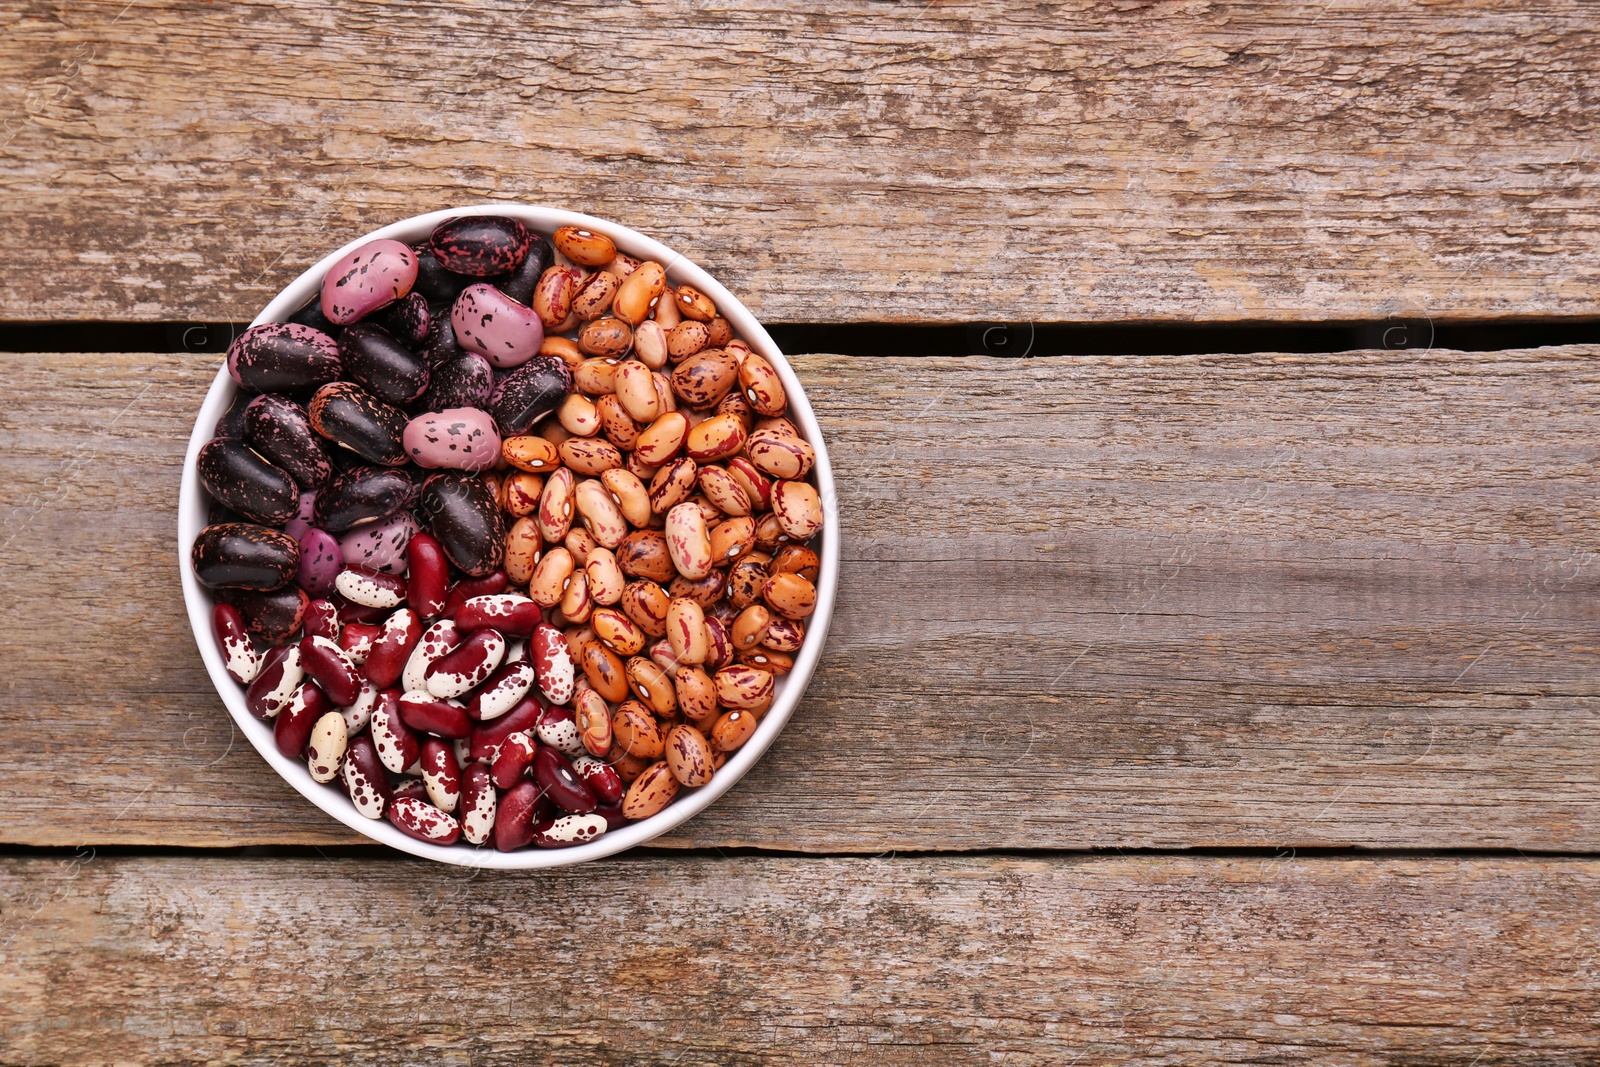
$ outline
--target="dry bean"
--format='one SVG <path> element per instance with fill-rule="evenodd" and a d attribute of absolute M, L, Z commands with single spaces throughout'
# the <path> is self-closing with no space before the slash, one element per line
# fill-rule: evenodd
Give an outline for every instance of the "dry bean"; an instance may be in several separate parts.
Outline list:
<path fill-rule="evenodd" d="M 740 709 L 752 709 L 770 699 L 774 691 L 773 676 L 768 672 L 752 666 L 734 663 L 717 671 L 713 677 L 713 681 L 718 703 L 727 708 Z"/>
<path fill-rule="evenodd" d="M 616 604 L 621 600 L 626 583 L 625 578 L 617 564 L 614 554 L 608 549 L 598 545 L 589 552 L 585 567 L 590 594 L 597 605 L 608 606 Z"/>
<path fill-rule="evenodd" d="M 557 467 L 559 460 L 555 445 L 539 436 L 522 435 L 504 438 L 501 449 L 502 457 L 511 465 L 521 470 L 538 474 L 546 474 Z"/>
<path fill-rule="evenodd" d="M 548 608 L 556 606 L 562 599 L 575 568 L 575 562 L 570 552 L 562 545 L 549 550 L 537 564 L 529 580 L 528 596 L 542 607 Z"/>
<path fill-rule="evenodd" d="M 808 443 L 799 438 L 771 428 L 758 429 L 749 435 L 745 445 L 745 455 L 760 471 L 779 479 L 793 480 L 805 477 L 815 463 L 815 451 Z"/>
<path fill-rule="evenodd" d="M 534 513 L 539 532 L 546 542 L 552 544 L 561 542 L 570 528 L 573 512 L 573 499 L 574 477 L 568 469 L 560 468 L 548 477 L 541 495 L 539 509 Z"/>
<path fill-rule="evenodd" d="M 781 416 L 787 408 L 787 398 L 779 376 L 772 364 L 759 354 L 751 353 L 739 365 L 738 376 L 743 393 L 754 410 L 764 416 Z"/>
<path fill-rule="evenodd" d="M 582 361 L 585 357 L 574 341 L 569 338 L 558 336 L 546 336 L 539 349 L 539 355 L 552 355 L 562 359 L 565 364 L 574 365 Z"/>
<path fill-rule="evenodd" d="M 704 513 L 690 500 L 672 507 L 667 513 L 664 531 L 664 539 L 671 563 L 682 576 L 693 579 L 704 578 L 712 570 L 711 548 Z"/>
<path fill-rule="evenodd" d="M 646 261 L 626 275 L 613 302 L 614 313 L 633 326 L 638 326 L 646 320 L 665 291 L 665 270 L 661 264 L 653 261 Z"/>
<path fill-rule="evenodd" d="M 665 717 L 676 711 L 676 696 L 670 676 L 660 665 L 643 656 L 635 656 L 628 660 L 625 669 L 627 679 L 633 692 L 655 715 Z"/>
<path fill-rule="evenodd" d="M 622 515 L 631 526 L 644 527 L 650 523 L 652 512 L 648 490 L 636 475 L 622 469 L 613 469 L 603 473 L 601 481 Z"/>
<path fill-rule="evenodd" d="M 586 574 L 582 570 L 578 570 L 572 575 L 561 600 L 559 609 L 563 618 L 570 623 L 583 623 L 589 621 L 594 605 L 589 593 Z"/>
<path fill-rule="evenodd" d="M 760 668 L 778 676 L 786 674 L 792 670 L 794 661 L 791 655 L 763 646 L 736 653 L 736 662 Z"/>
<path fill-rule="evenodd" d="M 736 415 L 724 414 L 712 417 L 692 427 L 686 435 L 684 445 L 686 454 L 698 463 L 713 463 L 736 456 L 746 446 L 746 431 Z"/>
<path fill-rule="evenodd" d="M 670 362 L 678 363 L 706 349 L 709 339 L 709 332 L 704 324 L 692 320 L 682 322 L 671 330 L 666 339 L 667 356 Z"/>
<path fill-rule="evenodd" d="M 761 604 L 752 604 L 743 610 L 734 621 L 730 630 L 730 637 L 736 651 L 745 651 L 762 644 L 772 619 L 771 613 Z"/>
<path fill-rule="evenodd" d="M 597 638 L 621 656 L 634 656 L 644 648 L 647 635 L 622 610 L 603 607 L 595 610 L 588 621 Z"/>
<path fill-rule="evenodd" d="M 747 558 L 735 563 L 730 571 L 727 583 L 726 594 L 733 607 L 742 610 L 760 599 L 769 575 L 764 565 Z"/>
<path fill-rule="evenodd" d="M 655 389 L 653 376 L 649 367 L 637 360 L 626 360 L 619 364 L 613 377 L 617 397 L 629 415 L 634 419 L 647 424 L 659 417 L 662 411 Z"/>
<path fill-rule="evenodd" d="M 603 271 L 597 271 L 586 278 L 578 287 L 572 298 L 572 311 L 582 323 L 600 318 L 609 310 L 620 285 L 618 277 Z M 584 347 L 580 337 L 579 346 Z"/>
<path fill-rule="evenodd" d="M 552 419 L 544 422 L 536 429 L 535 434 L 555 447 L 572 436 L 557 420 Z"/>
<path fill-rule="evenodd" d="M 755 414 L 748 403 L 741 394 L 735 391 L 730 391 L 716 407 L 714 414 L 731 414 L 737 417 L 748 432 L 754 426 Z"/>
<path fill-rule="evenodd" d="M 757 547 L 765 551 L 775 551 L 784 543 L 789 540 L 788 536 L 783 530 L 776 516 L 769 513 L 758 519 L 755 536 Z"/>
<path fill-rule="evenodd" d="M 684 786 L 695 787 L 704 785 L 711 780 L 714 773 L 714 760 L 712 748 L 704 736 L 694 727 L 684 723 L 671 728 L 665 737 L 664 750 L 665 760 L 674 777 Z"/>
<path fill-rule="evenodd" d="M 692 723 L 702 724 L 711 720 L 717 713 L 715 689 L 710 677 L 701 666 L 681 665 L 673 670 L 674 686 L 679 707 L 686 719 Z"/>
<path fill-rule="evenodd" d="M 652 764 L 643 770 L 631 784 L 622 804 L 622 812 L 625 817 L 636 820 L 646 818 L 662 810 L 674 799 L 680 788 L 679 780 L 675 778 L 664 760 Z"/>
<path fill-rule="evenodd" d="M 598 543 L 592 534 L 583 525 L 574 525 L 568 532 L 563 544 L 573 556 L 575 567 L 585 567 L 590 552 L 599 547 Z"/>
<path fill-rule="evenodd" d="M 603 317 L 585 324 L 580 331 L 578 342 L 580 348 L 587 354 L 606 357 L 621 357 L 629 351 L 633 344 L 633 331 L 627 323 L 616 317 Z"/>
<path fill-rule="evenodd" d="M 583 277 L 582 272 L 572 267 L 558 265 L 547 269 L 541 276 L 534 290 L 531 307 L 540 320 L 547 336 L 561 333 L 571 328 L 573 319 L 572 310 L 572 300 Z"/>
<path fill-rule="evenodd" d="M 675 290 L 669 286 L 664 289 L 663 295 L 658 301 L 652 317 L 665 331 L 669 331 L 682 321 L 683 317 L 677 306 Z"/>
<path fill-rule="evenodd" d="M 710 740 L 714 747 L 724 752 L 732 752 L 743 746 L 755 732 L 759 724 L 758 717 L 749 710 L 735 709 L 725 713 L 716 720 L 711 729 Z"/>
<path fill-rule="evenodd" d="M 653 512 L 664 514 L 678 504 L 687 500 L 697 484 L 698 468 L 694 461 L 685 457 L 672 461 L 659 469 L 652 481 L 649 492 L 649 502 Z"/>
<path fill-rule="evenodd" d="M 572 438 L 558 446 L 558 451 L 564 465 L 579 474 L 596 475 L 622 466 L 622 455 L 616 447 L 604 439 Z"/>
<path fill-rule="evenodd" d="M 536 522 L 531 516 L 524 516 L 514 523 L 507 534 L 503 568 L 514 585 L 524 585 L 530 580 L 542 554 L 543 544 Z"/>
<path fill-rule="evenodd" d="M 680 665 L 669 641 L 662 639 L 653 642 L 647 646 L 644 652 L 651 660 L 669 672 L 676 670 Z"/>
<path fill-rule="evenodd" d="M 820 561 L 815 551 L 803 545 L 787 545 L 780 549 L 768 565 L 769 574 L 786 573 L 796 573 L 815 584 L 820 571 Z"/>
<path fill-rule="evenodd" d="M 641 461 L 653 466 L 660 466 L 675 457 L 683 446 L 689 431 L 689 422 L 684 414 L 677 412 L 664 412 L 640 433 L 636 446 L 636 453 Z"/>
<path fill-rule="evenodd" d="M 659 468 L 645 463 L 640 459 L 636 451 L 628 453 L 624 469 L 633 474 L 643 482 L 647 484 L 652 480 Z"/>
<path fill-rule="evenodd" d="M 722 595 L 726 579 L 725 573 L 717 569 L 712 569 L 704 578 L 692 580 L 681 575 L 670 584 L 668 591 L 673 598 L 691 600 L 703 609 L 713 606 Z"/>
<path fill-rule="evenodd" d="M 712 321 L 716 316 L 716 307 L 709 297 L 689 285 L 682 285 L 677 288 L 674 294 L 674 301 L 680 314 L 685 318 L 704 323 Z"/>
<path fill-rule="evenodd" d="M 654 581 L 642 580 L 629 583 L 624 589 L 620 604 L 629 617 L 649 636 L 659 638 L 666 636 L 666 621 L 671 599 L 667 592 Z"/>
<path fill-rule="evenodd" d="M 780 617 L 772 620 L 763 639 L 763 644 L 768 648 L 775 651 L 790 653 L 798 651 L 804 644 L 805 627 L 798 621 Z"/>
<path fill-rule="evenodd" d="M 697 665 L 704 662 L 709 652 L 709 648 L 704 625 L 705 620 L 702 606 L 694 600 L 686 598 L 675 598 L 670 602 L 667 617 L 667 635 L 674 655 L 680 664 Z"/>
<path fill-rule="evenodd" d="M 710 345 L 718 347 L 726 346 L 735 339 L 730 322 L 719 315 L 713 318 L 708 325 L 708 330 L 710 338 Z"/>
<path fill-rule="evenodd" d="M 596 357 L 585 361 L 572 369 L 574 387 L 584 393 L 596 397 L 614 392 L 614 381 L 615 371 L 618 361 L 611 357 Z"/>
<path fill-rule="evenodd" d="M 725 520 L 712 528 L 709 534 L 715 563 L 724 564 L 739 559 L 753 548 L 755 541 L 756 520 L 749 516 L 740 516 Z"/>
<path fill-rule="evenodd" d="M 575 437 L 582 438 L 592 437 L 600 431 L 601 426 L 596 406 L 586 397 L 578 393 L 568 395 L 557 411 L 557 419 L 566 430 Z"/>
<path fill-rule="evenodd" d="M 803 619 L 814 611 L 816 603 L 816 590 L 813 584 L 799 575 L 785 572 L 770 577 L 763 590 L 763 597 L 768 606 L 782 616 L 793 619 Z"/>
<path fill-rule="evenodd" d="M 667 333 L 657 321 L 647 320 L 635 326 L 634 340 L 635 350 L 640 361 L 653 370 L 658 370 L 666 365 L 668 361 Z"/>
<path fill-rule="evenodd" d="M 596 640 L 585 646 L 582 658 L 582 668 L 585 676 L 596 692 L 606 700 L 615 703 L 627 698 L 629 691 L 623 663 L 620 658 L 600 641 Z"/>
<path fill-rule="evenodd" d="M 623 573 L 632 577 L 647 578 L 657 582 L 670 581 L 678 573 L 669 547 L 666 533 L 662 530 L 636 530 L 628 535 L 615 550 L 618 564 Z"/>
<path fill-rule="evenodd" d="M 692 354 L 679 363 L 670 376 L 670 381 L 674 394 L 692 408 L 707 408 L 716 405 L 727 393 L 737 379 L 737 366 L 724 349 L 709 349 Z M 669 355 L 673 337 L 669 336 Z"/>
<path fill-rule="evenodd" d="M 611 730 L 616 745 L 630 755 L 650 759 L 660 757 L 664 746 L 664 734 L 655 716 L 645 704 L 635 700 L 628 700 L 620 705 L 612 715 Z"/>
<path fill-rule="evenodd" d="M 617 248 L 610 238 L 579 226 L 564 226 L 555 231 L 552 241 L 558 251 L 572 262 L 592 267 L 598 267 L 617 257 Z"/>
<path fill-rule="evenodd" d="M 610 711 L 604 699 L 594 690 L 585 688 L 574 696 L 575 720 L 583 746 L 592 755 L 602 757 L 610 750 L 613 740 Z"/>
<path fill-rule="evenodd" d="M 542 476 L 519 470 L 512 472 L 502 480 L 499 499 L 504 510 L 519 518 L 532 515 L 537 509 L 540 496 L 543 490 L 544 480 Z"/>
<path fill-rule="evenodd" d="M 708 500 L 724 514 L 730 516 L 748 516 L 751 511 L 751 501 L 740 484 L 725 468 L 709 465 L 699 469 L 697 484 Z"/>
<path fill-rule="evenodd" d="M 608 440 L 618 448 L 625 451 L 631 450 L 636 446 L 639 435 L 643 427 L 628 415 L 617 396 L 613 394 L 605 394 L 597 401 L 596 408 L 599 415 L 602 432 Z"/>
<path fill-rule="evenodd" d="M 809 483 L 799 481 L 785 480 L 775 483 L 772 489 L 772 512 L 777 518 L 785 533 L 798 542 L 808 540 L 823 528 L 824 522 L 823 508 L 818 492 Z"/>

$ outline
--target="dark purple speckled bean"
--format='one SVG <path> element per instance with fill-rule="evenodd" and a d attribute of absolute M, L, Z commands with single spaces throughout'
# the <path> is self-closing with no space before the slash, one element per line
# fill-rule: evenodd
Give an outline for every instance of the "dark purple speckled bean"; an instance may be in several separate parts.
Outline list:
<path fill-rule="evenodd" d="M 538 356 L 515 370 L 498 385 L 489 403 L 489 410 L 495 419 L 503 437 L 526 433 L 536 422 L 560 406 L 572 387 L 572 374 L 567 365 L 557 356 Z"/>
<path fill-rule="evenodd" d="M 503 556 L 506 529 L 503 515 L 493 494 L 477 474 L 448 472 L 430 476 L 424 483 L 419 504 L 420 513 L 452 563 L 469 576 L 481 577 L 498 568 Z"/>
<path fill-rule="evenodd" d="M 520 221 L 505 216 L 469 215 L 448 220 L 436 227 L 430 239 L 430 247 L 441 265 L 450 271 L 479 278 L 487 278 L 515 271 L 522 263 L 528 252 L 531 241 L 530 233 Z"/>
<path fill-rule="evenodd" d="M 419 488 L 408 472 L 399 469 L 364 466 L 340 473 L 317 495 L 314 525 L 336 534 L 341 534 L 361 524 L 386 518 L 417 503 Z"/>
<path fill-rule="evenodd" d="M 197 472 L 204 487 L 214 499 L 253 522 L 270 526 L 282 526 L 298 512 L 299 489 L 287 473 L 268 462 L 240 441 L 217 438 L 201 448 L 197 460 Z"/>
<path fill-rule="evenodd" d="M 245 414 L 246 440 L 260 454 L 290 475 L 302 489 L 315 489 L 326 483 L 334 471 L 322 438 L 314 432 L 305 409 L 298 403 L 280 394 L 263 394 L 250 402 Z"/>
<path fill-rule="evenodd" d="M 385 573 L 404 573 L 406 569 L 406 550 L 412 537 L 418 532 L 419 526 L 410 512 L 404 511 L 380 521 L 357 526 L 340 537 L 340 547 L 344 560 L 351 565 Z"/>
<path fill-rule="evenodd" d="M 309 416 L 313 429 L 322 436 L 371 462 L 387 466 L 401 466 L 407 462 L 401 440 L 407 418 L 404 412 L 378 399 L 352 382 L 334 382 L 323 386 L 314 394 L 309 405 Z"/>
<path fill-rule="evenodd" d="M 527 253 L 520 266 L 511 272 L 491 279 L 496 288 L 520 303 L 531 306 L 533 292 L 541 275 L 553 264 L 553 251 L 549 243 L 542 235 L 530 232 L 530 243 Z"/>
<path fill-rule="evenodd" d="M 338 378 L 341 373 L 337 344 L 333 338 L 310 327 L 293 323 L 274 323 L 250 327 L 231 344 L 227 357 L 229 374 L 243 388 L 254 393 L 293 393 L 306 391 Z"/>
<path fill-rule="evenodd" d="M 430 333 L 431 315 L 427 299 L 414 289 L 409 295 L 383 310 L 379 323 L 405 345 L 414 348 L 427 339 Z"/>
<path fill-rule="evenodd" d="M 341 360 L 346 378 L 359 384 L 371 395 L 388 404 L 405 405 L 415 401 L 426 391 L 429 381 L 429 370 L 426 363 L 386 329 L 373 323 L 364 322 L 354 324 L 345 330 L 338 343 Z"/>
<path fill-rule="evenodd" d="M 494 370 L 485 358 L 473 352 L 460 352 L 455 357 L 436 364 L 431 368 L 429 388 L 417 405 L 423 411 L 439 411 L 452 408 L 486 408 L 494 387 Z"/>
<path fill-rule="evenodd" d="M 279 531 L 255 524 L 222 524 L 205 527 L 191 548 L 191 559 L 197 577 L 206 586 L 266 590 L 278 589 L 295 577 L 300 561 L 300 550 L 294 539 Z"/>

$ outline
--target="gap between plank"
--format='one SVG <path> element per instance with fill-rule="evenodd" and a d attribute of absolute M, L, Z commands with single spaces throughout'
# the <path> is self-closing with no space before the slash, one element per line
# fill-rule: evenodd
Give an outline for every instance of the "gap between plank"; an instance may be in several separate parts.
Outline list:
<path fill-rule="evenodd" d="M 1399 317 L 1372 322 L 1187 324 L 1157 323 L 1123 325 L 1015 322 L 966 323 L 949 325 L 776 323 L 766 327 L 785 353 L 825 352 L 856 356 L 911 357 L 981 355 L 1013 358 L 1067 355 L 1171 356 L 1273 352 L 1324 353 L 1373 349 L 1444 349 L 1482 351 L 1574 344 L 1600 344 L 1600 319 L 1549 319 L 1520 322 L 1445 322 Z M 100 352 L 221 353 L 248 323 L 104 322 L 0 322 L 0 352 Z"/>
<path fill-rule="evenodd" d="M 1272 847 L 1119 848 L 1025 848 L 855 851 L 847 850 L 813 851 L 755 846 L 698 846 L 679 849 L 644 845 L 620 854 L 616 858 L 688 859 L 789 858 L 811 860 L 958 859 L 1108 860 L 1138 858 L 1180 859 L 1355 860 L 1485 860 L 1600 859 L 1600 852 L 1498 848 L 1446 848 Z M 416 858 L 379 845 L 260 845 L 229 847 L 162 845 L 116 845 L 36 846 L 0 844 L 0 859 L 64 859 L 89 855 L 114 858 L 358 859 L 376 861 L 414 862 Z"/>

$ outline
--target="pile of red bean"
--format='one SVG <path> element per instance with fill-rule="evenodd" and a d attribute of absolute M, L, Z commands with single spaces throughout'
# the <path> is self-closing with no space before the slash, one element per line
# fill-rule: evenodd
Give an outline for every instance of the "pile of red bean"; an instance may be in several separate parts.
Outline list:
<path fill-rule="evenodd" d="M 605 235 L 567 226 L 548 239 L 506 216 L 462 216 L 443 223 L 420 245 L 372 240 L 341 259 L 326 275 L 319 298 L 285 323 L 250 328 L 229 349 L 228 366 L 241 394 L 199 455 L 198 474 L 215 504 L 191 552 L 196 576 L 215 593 L 214 628 L 227 668 L 285 756 L 304 760 L 314 781 L 343 788 L 358 812 L 430 843 L 554 848 L 578 844 L 662 810 L 685 788 L 702 787 L 753 734 L 805 638 L 805 621 L 815 608 L 823 503 L 808 479 L 816 454 L 787 417 L 787 396 L 773 365 L 738 339 L 705 293 L 668 285 L 664 265 L 623 256 Z"/>

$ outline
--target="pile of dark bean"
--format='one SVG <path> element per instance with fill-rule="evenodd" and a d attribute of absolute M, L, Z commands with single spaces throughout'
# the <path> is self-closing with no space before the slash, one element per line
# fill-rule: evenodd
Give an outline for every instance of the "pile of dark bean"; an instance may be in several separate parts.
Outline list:
<path fill-rule="evenodd" d="M 547 239 L 511 217 L 475 215 L 446 220 L 420 245 L 375 239 L 341 258 L 325 276 L 320 297 L 285 322 L 252 327 L 234 342 L 226 361 L 239 393 L 198 456 L 198 475 L 212 501 L 208 524 L 191 547 L 195 576 L 214 592 L 213 625 L 221 652 L 252 713 L 272 722 L 275 744 L 319 782 L 342 787 L 358 811 L 426 842 L 516 848 L 573 846 L 661 810 L 685 788 L 701 787 L 754 732 L 801 645 L 815 601 L 822 502 L 808 480 L 815 454 L 791 421 L 776 370 L 735 336 L 710 299 L 688 286 L 668 286 L 663 265 L 622 255 L 604 234 L 567 226 Z"/>

